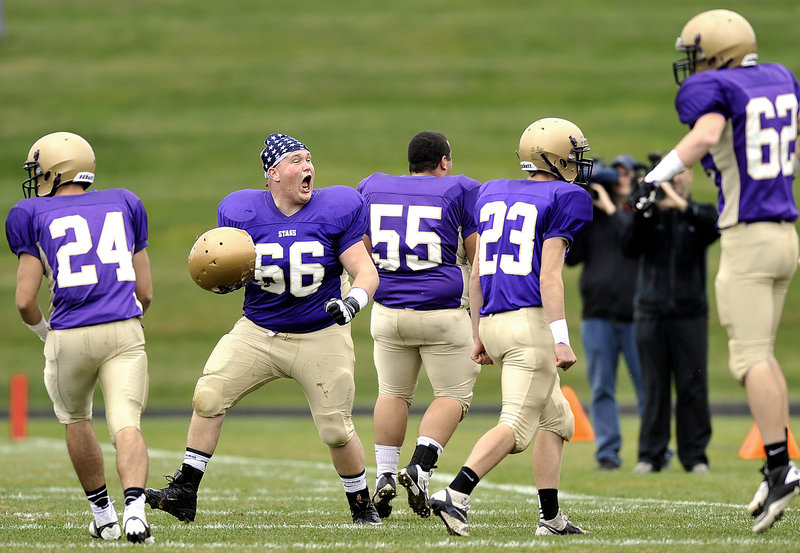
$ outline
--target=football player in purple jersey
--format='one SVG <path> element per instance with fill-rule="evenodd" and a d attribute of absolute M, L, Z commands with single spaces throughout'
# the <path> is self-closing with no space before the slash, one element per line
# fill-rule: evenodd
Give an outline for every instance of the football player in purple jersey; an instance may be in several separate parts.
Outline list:
<path fill-rule="evenodd" d="M 66 442 L 71 461 L 92 508 L 93 518 L 89 525 L 90 536 L 104 540 L 118 540 L 123 531 L 130 542 L 154 542 L 144 512 L 148 454 L 140 428 L 141 413 L 146 403 L 148 387 L 148 366 L 141 318 L 152 300 L 152 282 L 147 251 L 148 239 L 147 214 L 139 198 L 124 188 L 86 191 L 94 182 L 96 163 L 93 147 L 83 138 L 70 132 L 56 132 L 40 138 L 31 148 L 24 167 L 30 176 L 22 185 L 25 198 L 12 208 L 5 223 L 9 246 L 19 259 L 15 302 L 23 322 L 45 342 L 45 384 L 59 422 L 66 426 Z M 107 490 L 102 452 L 92 426 L 93 394 L 98 381 L 102 389 L 108 430 L 117 455 L 117 469 L 125 495 L 122 530 Z M 44 317 L 36 298 L 44 275 L 51 284 L 50 322 Z"/>
<path fill-rule="evenodd" d="M 525 451 L 538 431 L 533 449 L 534 480 L 538 490 L 540 514 L 536 535 L 585 534 L 584 530 L 569 521 L 558 506 L 558 489 L 563 443 L 573 436 L 574 420 L 570 407 L 561 390 L 557 369 L 567 370 L 577 361 L 569 341 L 565 315 L 562 271 L 568 247 L 592 220 L 592 199 L 586 188 L 593 161 L 582 159 L 590 147 L 581 130 L 568 120 L 547 117 L 530 124 L 521 136 L 518 154 L 527 179 L 505 179 L 489 181 L 481 187 L 474 210 L 479 234 L 469 287 L 473 327 L 473 360 L 482 364 L 497 364 L 502 372 L 502 409 L 498 424 L 483 435 L 450 485 L 430 496 L 431 507 L 452 535 L 468 535 L 469 498 L 479 481 L 509 454 Z"/>
<path fill-rule="evenodd" d="M 452 150 L 445 135 L 435 131 L 423 131 L 413 136 L 408 145 L 409 174 L 400 176 L 376 173 L 364 179 L 357 187 L 368 203 L 371 225 L 365 241 L 378 268 L 380 280 L 372 310 L 371 331 L 374 341 L 374 360 L 378 376 L 379 392 L 374 411 L 375 451 L 378 473 L 374 502 L 381 518 L 390 516 L 398 482 L 407 489 L 409 506 L 421 517 L 429 517 L 428 482 L 439 456 L 470 406 L 473 387 L 481 366 L 470 359 L 472 344 L 470 319 L 467 310 L 468 259 L 474 257 L 477 230 L 473 210 L 480 183 L 463 175 L 452 175 Z M 435 396 L 421 420 L 415 449 L 408 465 L 397 472 L 400 454 L 406 432 L 409 408 L 414 398 L 423 363 Z"/>
<path fill-rule="evenodd" d="M 364 449 L 351 419 L 354 395 L 354 350 L 349 323 L 358 311 L 366 306 L 378 285 L 378 274 L 362 239 L 367 230 L 367 210 L 363 199 L 354 188 L 343 186 L 314 189 L 315 169 L 308 148 L 297 139 L 275 132 L 267 137 L 261 157 L 268 190 L 243 189 L 228 195 L 218 206 L 217 225 L 244 229 L 252 238 L 256 248 L 255 279 L 245 284 L 244 313 L 230 332 L 221 338 L 209 358 L 194 391 L 192 416 L 183 463 L 165 489 L 146 489 L 147 503 L 186 522 L 195 520 L 197 491 L 207 465 L 216 448 L 226 412 L 247 394 L 278 378 L 290 378 L 299 383 L 306 397 L 320 438 L 329 448 L 333 464 L 343 483 L 354 524 L 381 524 L 369 494 L 366 478 Z M 346 275 L 353 278 L 351 288 Z"/>
<path fill-rule="evenodd" d="M 719 227 L 721 234 L 721 256 L 715 287 L 719 317 L 729 336 L 729 370 L 745 388 L 750 410 L 766 446 L 765 476 L 747 510 L 757 518 L 752 530 L 758 534 L 771 527 L 800 489 L 800 471 L 790 462 L 787 445 L 789 409 L 787 385 L 773 348 L 787 290 L 797 265 L 798 239 L 795 224 L 798 214 L 792 188 L 797 167 L 798 109 L 800 86 L 794 75 L 784 66 L 773 63 L 757 63 L 756 35 L 748 21 L 738 13 L 722 9 L 703 12 L 688 20 L 676 42 L 676 49 L 687 56 L 673 63 L 675 78 L 680 87 L 675 103 L 680 119 L 691 129 L 643 180 L 654 188 L 700 160 L 718 188 Z"/>

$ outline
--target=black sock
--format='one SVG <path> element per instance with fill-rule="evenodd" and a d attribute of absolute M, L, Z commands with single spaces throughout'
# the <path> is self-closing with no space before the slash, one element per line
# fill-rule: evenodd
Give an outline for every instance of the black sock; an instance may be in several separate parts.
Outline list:
<path fill-rule="evenodd" d="M 480 479 L 473 470 L 466 466 L 463 466 L 449 486 L 452 490 L 470 495 L 479 482 Z"/>
<path fill-rule="evenodd" d="M 788 444 L 787 440 L 767 445 L 763 446 L 767 457 L 766 462 L 768 471 L 772 470 L 789 463 Z"/>
<path fill-rule="evenodd" d="M 438 459 L 438 449 L 432 445 L 417 445 L 411 459 L 411 464 L 418 464 L 423 470 L 428 472 L 434 468 L 435 468 L 435 464 Z"/>
<path fill-rule="evenodd" d="M 538 496 L 540 512 L 540 518 L 543 520 L 550 520 L 556 517 L 559 509 L 558 498 L 558 489 L 540 489 L 538 492 Z"/>
<path fill-rule="evenodd" d="M 127 506 L 139 497 L 144 494 L 144 489 L 139 487 L 131 487 L 124 490 L 125 501 L 125 505 Z"/>
<path fill-rule="evenodd" d="M 369 499 L 369 492 L 368 487 L 364 488 L 364 489 L 357 492 L 346 492 L 346 496 L 350 505 Z"/>
<path fill-rule="evenodd" d="M 108 494 L 107 490 L 107 486 L 105 484 L 96 490 L 88 492 L 85 492 L 88 500 L 93 504 L 99 508 L 105 508 L 108 506 L 109 502 Z"/>

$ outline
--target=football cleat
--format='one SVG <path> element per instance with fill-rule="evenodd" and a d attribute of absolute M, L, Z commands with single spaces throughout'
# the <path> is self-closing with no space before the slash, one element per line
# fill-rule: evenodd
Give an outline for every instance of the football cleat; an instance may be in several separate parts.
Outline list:
<path fill-rule="evenodd" d="M 428 482 L 432 472 L 422 470 L 420 466 L 415 464 L 409 464 L 398 472 L 398 483 L 408 490 L 408 503 L 412 510 L 418 515 L 423 518 L 429 517 L 431 513 L 428 497 Z"/>
<path fill-rule="evenodd" d="M 397 485 L 396 476 L 391 473 L 383 473 L 378 478 L 376 486 L 376 491 L 372 499 L 375 508 L 381 518 L 388 518 L 392 511 L 392 501 L 396 496 L 396 489 Z"/>
<path fill-rule="evenodd" d="M 755 517 L 759 516 L 763 511 L 763 506 L 766 501 L 769 489 L 766 474 L 766 463 L 759 470 L 763 476 L 763 477 L 753 497 L 746 508 L 748 513 L 752 516 Z"/>
<path fill-rule="evenodd" d="M 767 472 L 766 476 L 768 487 L 768 492 L 762 508 L 762 512 L 757 518 L 752 530 L 755 533 L 760 533 L 770 528 L 782 516 L 784 511 L 794 497 L 800 493 L 800 470 L 791 463 Z"/>
<path fill-rule="evenodd" d="M 469 536 L 469 531 L 467 517 L 470 509 L 469 504 L 469 495 L 452 491 L 447 488 L 437 492 L 430 497 L 430 507 L 434 513 L 441 518 L 450 534 L 458 536 Z"/>
<path fill-rule="evenodd" d="M 195 519 L 197 500 L 197 489 L 183 474 L 179 469 L 173 476 L 164 476 L 170 484 L 165 488 L 161 489 L 145 488 L 146 503 L 153 509 L 162 510 L 174 516 L 182 522 L 191 522 Z"/>
<path fill-rule="evenodd" d="M 371 500 L 368 498 L 366 499 L 358 500 L 350 502 L 350 506 L 353 522 L 355 524 L 382 525 L 381 519 L 377 511 L 375 506 Z"/>
<path fill-rule="evenodd" d="M 535 534 L 536 536 L 553 535 L 582 534 L 590 534 L 590 532 L 584 530 L 580 527 L 570 522 L 566 515 L 565 516 L 560 509 L 553 519 L 540 521 Z"/>
<path fill-rule="evenodd" d="M 151 534 L 149 525 L 142 519 L 136 516 L 131 516 L 124 521 L 124 528 L 127 540 L 132 543 L 145 543 L 150 544 L 155 542 L 154 538 Z"/>
<path fill-rule="evenodd" d="M 106 541 L 112 541 L 120 539 L 121 535 L 121 531 L 119 523 L 115 520 L 98 527 L 95 520 L 92 520 L 89 525 L 89 532 L 92 538 L 99 539 Z"/>

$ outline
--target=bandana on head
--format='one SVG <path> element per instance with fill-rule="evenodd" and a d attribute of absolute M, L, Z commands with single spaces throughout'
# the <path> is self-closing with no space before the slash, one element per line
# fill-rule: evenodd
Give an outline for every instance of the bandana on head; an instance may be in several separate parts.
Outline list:
<path fill-rule="evenodd" d="M 271 133 L 265 141 L 266 146 L 262 151 L 260 155 L 265 173 L 265 178 L 268 178 L 268 171 L 291 153 L 295 151 L 308 149 L 302 142 L 290 136 L 279 133 Z"/>

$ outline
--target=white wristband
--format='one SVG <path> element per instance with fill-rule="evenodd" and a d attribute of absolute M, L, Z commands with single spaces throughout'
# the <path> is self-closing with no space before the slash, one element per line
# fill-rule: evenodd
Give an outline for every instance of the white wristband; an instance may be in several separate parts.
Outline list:
<path fill-rule="evenodd" d="M 43 317 L 37 324 L 32 325 L 25 323 L 28 328 L 39 336 L 42 341 L 45 342 L 48 331 L 48 324 L 45 318 Z"/>
<path fill-rule="evenodd" d="M 566 320 L 562 318 L 552 322 L 549 325 L 552 333 L 555 344 L 563 343 L 569 346 L 570 345 L 568 328 Z"/>
<path fill-rule="evenodd" d="M 358 303 L 360 309 L 364 309 L 369 301 L 369 295 L 365 289 L 358 287 L 353 287 L 349 292 L 346 297 L 353 297 Z"/>
<path fill-rule="evenodd" d="M 673 177 L 686 169 L 677 152 L 673 148 L 644 178 L 645 182 L 652 183 L 658 183 L 670 180 Z"/>

